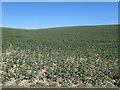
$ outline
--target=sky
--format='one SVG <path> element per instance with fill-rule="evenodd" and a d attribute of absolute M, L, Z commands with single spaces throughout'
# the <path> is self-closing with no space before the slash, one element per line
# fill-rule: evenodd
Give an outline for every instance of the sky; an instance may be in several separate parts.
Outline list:
<path fill-rule="evenodd" d="M 21 28 L 48 28 L 55 27 L 74 26 L 81 26 L 96 25 L 100 25 L 117 24 L 118 22 L 118 3 L 116 2 L 3 2 L 2 5 L 2 27 Z"/>

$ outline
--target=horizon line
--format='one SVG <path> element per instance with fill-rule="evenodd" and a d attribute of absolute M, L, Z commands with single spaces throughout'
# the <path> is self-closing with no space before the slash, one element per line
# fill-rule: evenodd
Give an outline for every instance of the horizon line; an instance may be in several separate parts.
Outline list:
<path fill-rule="evenodd" d="M 116 25 L 120 25 L 119 23 L 115 24 L 104 24 L 92 25 L 72 25 L 68 26 L 70 25 L 64 26 L 59 26 L 51 27 L 39 28 L 26 28 L 14 27 L 4 26 L 0 26 L 0 28 L 5 28 L 18 29 L 27 29 L 25 30 L 30 29 L 47 29 L 54 28 L 58 28 L 71 27 L 77 27 L 75 26 L 83 27 L 96 26 L 103 26 Z"/>

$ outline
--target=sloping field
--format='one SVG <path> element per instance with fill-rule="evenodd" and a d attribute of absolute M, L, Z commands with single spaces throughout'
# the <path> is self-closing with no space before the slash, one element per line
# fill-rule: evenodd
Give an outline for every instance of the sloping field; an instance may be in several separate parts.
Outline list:
<path fill-rule="evenodd" d="M 1 39 L 3 40 L 2 45 L 2 52 L 3 58 L 1 62 L 3 66 L 3 70 L 1 70 L 2 74 L 2 80 L 3 86 L 30 87 L 117 87 L 119 83 L 118 66 L 118 26 L 116 25 L 108 25 L 104 26 L 78 26 L 68 27 L 56 28 L 29 30 L 21 30 L 9 28 L 3 28 L 2 31 L 3 38 Z"/>

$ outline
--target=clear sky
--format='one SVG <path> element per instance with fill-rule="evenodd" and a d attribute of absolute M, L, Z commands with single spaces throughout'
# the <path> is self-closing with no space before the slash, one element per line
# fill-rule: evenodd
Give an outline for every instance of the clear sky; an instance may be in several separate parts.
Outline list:
<path fill-rule="evenodd" d="M 2 25 L 3 27 L 22 28 L 45 28 L 56 27 L 71 26 L 75 26 L 92 25 L 98 25 L 113 24 L 117 24 L 118 22 L 118 3 L 116 2 L 94 2 L 4 2 L 2 5 Z"/>

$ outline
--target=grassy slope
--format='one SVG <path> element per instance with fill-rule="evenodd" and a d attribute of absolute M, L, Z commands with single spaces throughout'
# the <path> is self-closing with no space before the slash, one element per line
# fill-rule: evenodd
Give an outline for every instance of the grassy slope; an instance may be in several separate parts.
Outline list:
<path fill-rule="evenodd" d="M 8 57 L 8 56 L 4 55 L 4 61 L 6 62 L 11 66 L 10 62 L 6 61 L 7 57 L 9 59 L 13 58 L 17 60 L 21 58 L 22 57 L 23 59 L 20 60 L 25 60 L 24 57 L 18 54 L 22 53 L 21 48 L 26 55 L 28 52 L 28 56 L 25 62 L 31 67 L 36 71 L 41 68 L 44 68 L 45 65 L 49 67 L 46 72 L 44 77 L 51 81 L 52 82 L 57 80 L 58 77 L 62 77 L 62 86 L 71 86 L 76 84 L 76 82 L 82 81 L 83 85 L 77 85 L 80 86 L 85 87 L 86 85 L 91 86 L 110 86 L 110 87 L 115 85 L 118 83 L 118 79 L 117 54 L 117 48 L 118 48 L 117 44 L 118 40 L 117 38 L 118 30 L 118 26 L 116 25 L 108 25 L 104 26 L 79 26 L 71 27 L 53 28 L 37 30 L 19 30 L 15 29 L 3 28 L 3 32 L 2 30 L 3 36 L 3 53 L 6 53 L 6 49 L 12 48 L 13 49 L 17 51 L 18 53 Z M 56 63 L 58 67 L 54 69 L 49 69 Z M 38 69 L 34 63 L 34 58 L 38 63 Z M 44 60 L 44 67 L 40 62 L 41 60 Z M 42 56 L 39 60 L 37 57 L 38 57 L 40 53 Z M 52 78 L 54 74 L 57 78 Z M 25 76 L 22 73 L 18 75 Z M 22 70 L 19 70 L 18 73 L 22 72 Z M 30 78 L 31 82 L 34 79 Z M 74 69 L 77 69 L 77 74 L 76 72 Z M 20 50 L 17 49 L 19 46 Z M 26 70 L 23 72 L 27 73 Z M 35 54 L 35 57 L 32 56 Z M 90 80 L 87 78 L 91 78 Z M 30 63 L 31 61 L 32 65 Z M 72 81 L 73 83 L 70 82 Z"/>
<path fill-rule="evenodd" d="M 117 40 L 117 31 L 118 33 L 117 28 L 118 28 L 117 25 L 112 25 L 114 26 L 110 25 L 112 26 L 93 26 L 83 27 L 85 26 L 81 27 L 79 26 L 71 27 L 55 28 L 36 30 L 20 30 L 7 28 L 3 28 L 3 43 L 5 43 L 5 47 L 9 45 L 7 44 L 13 43 L 11 44 L 16 44 L 21 42 L 21 44 L 19 44 L 23 47 L 27 45 L 26 44 L 30 44 L 30 45 L 32 44 L 33 46 L 34 47 L 33 43 L 34 45 L 35 43 L 37 47 L 38 46 L 42 43 L 50 44 L 50 42 L 48 41 L 54 42 L 54 47 L 57 46 L 55 47 L 59 47 L 63 48 L 62 47 L 58 45 L 60 44 L 64 45 L 64 40 L 69 40 L 67 41 L 73 40 L 74 43 L 71 43 L 76 46 L 77 44 L 77 42 L 86 40 L 87 41 L 92 41 L 90 40 L 94 41 L 97 40 L 99 41 L 104 40 L 102 41 L 106 40 L 110 40 L 109 41 L 113 40 Z M 50 45 L 51 47 L 53 46 L 51 45 Z M 23 44 L 24 42 L 25 44 Z"/>

